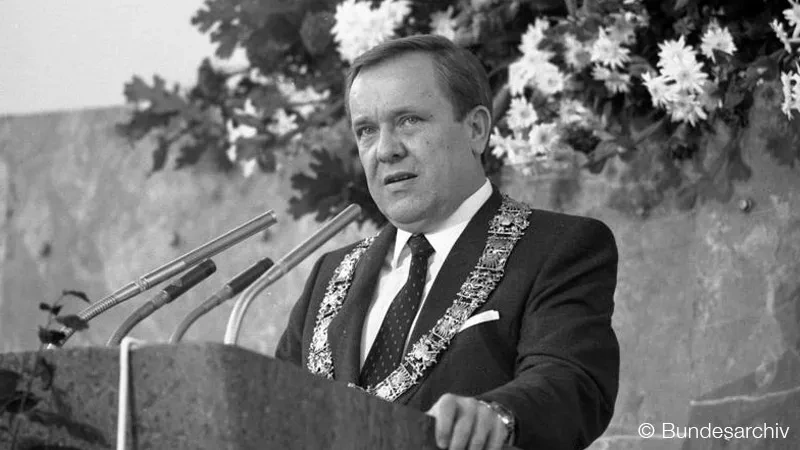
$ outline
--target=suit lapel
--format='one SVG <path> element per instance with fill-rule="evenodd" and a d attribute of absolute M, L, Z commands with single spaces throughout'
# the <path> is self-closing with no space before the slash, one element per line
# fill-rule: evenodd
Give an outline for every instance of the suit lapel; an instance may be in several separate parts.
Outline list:
<path fill-rule="evenodd" d="M 484 249 L 490 221 L 502 202 L 502 197 L 495 187 L 491 196 L 472 218 L 452 248 L 448 256 L 445 260 L 423 304 L 419 317 L 411 334 L 409 345 L 413 345 L 422 335 L 431 329 L 444 314 L 448 307 L 452 305 L 454 299 L 461 286 L 475 266 Z"/>
<path fill-rule="evenodd" d="M 381 268 L 384 264 L 386 255 L 394 241 L 396 230 L 393 226 L 387 225 L 379 234 L 374 242 L 361 258 L 357 265 L 351 286 L 342 304 L 342 308 L 330 324 L 328 331 L 328 338 L 333 358 L 335 379 L 340 381 L 357 383 L 360 370 L 360 348 L 362 336 L 363 324 L 372 299 Z"/>

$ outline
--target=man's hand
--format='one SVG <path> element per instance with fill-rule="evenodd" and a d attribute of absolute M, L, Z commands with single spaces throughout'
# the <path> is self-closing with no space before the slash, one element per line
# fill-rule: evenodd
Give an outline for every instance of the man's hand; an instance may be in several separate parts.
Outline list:
<path fill-rule="evenodd" d="M 435 434 L 438 447 L 443 449 L 456 450 L 501 450 L 507 434 L 505 426 L 496 412 L 472 397 L 464 397 L 451 394 L 444 394 L 426 413 L 436 418 L 436 427 Z"/>

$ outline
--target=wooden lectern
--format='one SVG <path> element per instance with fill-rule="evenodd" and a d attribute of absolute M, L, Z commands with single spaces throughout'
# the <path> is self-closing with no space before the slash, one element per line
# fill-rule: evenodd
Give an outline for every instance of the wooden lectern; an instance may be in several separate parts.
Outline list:
<path fill-rule="evenodd" d="M 213 343 L 188 343 L 176 345 L 153 345 L 135 349 L 130 356 L 130 406 L 127 449 L 212 449 L 217 450 L 290 449 L 397 449 L 434 450 L 434 420 L 420 411 L 380 400 L 365 393 L 310 374 L 295 366 L 239 347 Z M 36 375 L 36 406 L 25 414 L 36 420 L 24 419 L 22 438 L 45 440 L 48 444 L 83 450 L 113 448 L 116 438 L 119 368 L 119 348 L 67 348 L 44 351 L 42 355 L 52 369 L 52 384 L 48 387 L 47 376 Z M 30 369 L 33 352 L 0 354 L 0 368 L 18 371 L 23 363 Z M 9 444 L 0 439 L 0 449 Z"/>

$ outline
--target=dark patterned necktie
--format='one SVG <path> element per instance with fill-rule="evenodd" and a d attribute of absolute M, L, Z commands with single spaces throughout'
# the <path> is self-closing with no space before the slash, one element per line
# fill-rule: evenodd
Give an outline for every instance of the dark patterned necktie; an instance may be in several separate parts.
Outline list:
<path fill-rule="evenodd" d="M 372 386 L 383 380 L 387 376 L 399 365 L 410 328 L 420 305 L 426 279 L 428 258 L 434 251 L 430 244 L 424 235 L 412 235 L 407 244 L 412 252 L 412 257 L 407 281 L 393 300 L 388 310 L 373 344 L 366 359 L 360 375 L 360 385 L 364 387 Z"/>

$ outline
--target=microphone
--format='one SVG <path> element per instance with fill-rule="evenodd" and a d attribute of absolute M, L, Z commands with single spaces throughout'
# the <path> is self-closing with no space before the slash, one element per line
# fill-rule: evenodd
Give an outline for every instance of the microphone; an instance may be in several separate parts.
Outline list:
<path fill-rule="evenodd" d="M 227 283 L 217 292 L 210 297 L 198 307 L 191 311 L 180 323 L 170 338 L 169 342 L 173 344 L 180 342 L 186 332 L 195 321 L 216 307 L 238 294 L 252 283 L 275 263 L 269 258 L 264 258 L 237 275 Z"/>
<path fill-rule="evenodd" d="M 176 281 L 167 286 L 163 289 L 146 303 L 140 307 L 124 321 L 122 325 L 113 333 L 107 344 L 109 346 L 117 346 L 129 331 L 139 323 L 161 307 L 171 302 L 184 293 L 208 277 L 216 271 L 216 266 L 212 260 L 207 259 L 184 274 Z"/>
<path fill-rule="evenodd" d="M 274 211 L 269 210 L 232 230 L 171 261 L 131 282 L 91 305 L 77 314 L 82 320 L 87 321 L 115 306 L 192 267 L 201 261 L 211 257 L 237 244 L 247 238 L 274 225 L 277 221 Z M 63 346 L 75 330 L 65 326 L 59 329 L 65 336 L 58 346 Z M 55 348 L 53 344 L 48 344 L 47 349 Z"/>
<path fill-rule="evenodd" d="M 362 210 L 357 204 L 351 204 L 327 223 L 314 234 L 300 244 L 279 260 L 253 284 L 244 291 L 237 300 L 229 317 L 224 340 L 224 344 L 236 344 L 240 327 L 244 316 L 255 296 L 284 275 L 339 232 L 350 223 L 358 218 Z"/>

